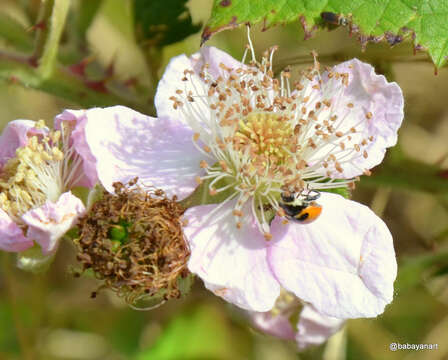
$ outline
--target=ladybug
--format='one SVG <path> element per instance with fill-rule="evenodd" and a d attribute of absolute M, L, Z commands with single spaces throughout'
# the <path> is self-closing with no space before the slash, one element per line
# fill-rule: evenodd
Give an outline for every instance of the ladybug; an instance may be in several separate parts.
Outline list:
<path fill-rule="evenodd" d="M 322 211 L 322 207 L 314 201 L 320 197 L 320 191 L 312 190 L 305 195 L 300 194 L 297 198 L 294 193 L 282 193 L 281 195 L 282 201 L 280 202 L 280 206 L 285 212 L 287 218 L 296 222 L 303 224 L 307 224 L 312 222 L 316 220 L 320 215 Z"/>

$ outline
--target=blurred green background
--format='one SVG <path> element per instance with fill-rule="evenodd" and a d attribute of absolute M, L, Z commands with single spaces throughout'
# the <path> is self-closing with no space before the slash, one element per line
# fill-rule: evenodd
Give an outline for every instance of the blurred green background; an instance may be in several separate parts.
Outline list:
<path fill-rule="evenodd" d="M 347 28 L 318 32 L 314 38 L 304 41 L 300 24 L 295 24 L 260 32 L 261 26 L 253 27 L 252 36 L 258 54 L 274 44 L 281 46 L 275 57 L 277 68 L 291 64 L 294 73 L 311 61 L 310 50 L 317 50 L 322 65 L 329 65 L 354 57 L 370 62 L 391 81 L 397 81 L 405 95 L 405 120 L 399 134 L 399 144 L 389 151 L 384 163 L 373 171 L 372 177 L 360 181 L 352 198 L 372 207 L 387 223 L 393 233 L 399 264 L 399 274 L 395 287 L 395 300 L 378 319 L 352 320 L 326 344 L 298 354 L 294 344 L 259 334 L 249 327 L 243 313 L 206 291 L 198 279 L 190 296 L 184 299 L 173 301 L 153 311 L 143 312 L 132 310 L 111 293 L 101 292 L 95 300 L 89 297 L 99 284 L 87 277 L 75 278 L 71 269 L 76 267 L 74 251 L 70 243 L 63 244 L 49 272 L 41 275 L 31 275 L 15 268 L 15 255 L 1 253 L 0 290 L 0 359 L 90 360 L 105 359 L 165 360 L 176 359 L 194 360 L 247 359 L 265 360 L 316 359 L 410 359 L 448 359 L 448 109 L 447 105 L 448 73 L 444 67 L 435 76 L 433 66 L 425 54 L 412 55 L 412 45 L 408 40 L 392 48 L 383 44 L 369 45 L 363 53 L 356 40 L 348 36 Z M 70 31 L 83 7 L 99 5 L 87 24 L 81 46 L 89 61 L 88 72 L 92 79 L 101 79 L 113 63 L 112 82 L 121 83 L 137 78 L 140 91 L 150 100 L 165 66 L 171 57 L 183 53 L 191 54 L 199 49 L 200 37 L 199 31 L 181 41 L 161 47 L 146 43 L 135 29 L 132 2 L 127 0 L 73 0 L 66 31 L 62 38 L 60 60 L 71 64 L 81 59 L 74 49 Z M 17 83 L 12 79 L 0 82 L 0 126 L 14 119 L 45 119 L 48 123 L 65 108 L 80 108 L 80 103 L 66 101 Z M 0 0 L 0 15 L 14 19 L 31 37 L 40 4 L 37 0 Z M 207 43 L 219 47 L 238 58 L 242 55 L 246 41 L 246 29 L 221 32 Z M 210 15 L 212 0 L 192 0 L 187 3 L 194 24 L 205 23 Z M 390 352 L 389 344 L 393 342 L 404 343 L 438 343 L 439 350 Z M 15 43 L 0 38 L 0 48 L 9 52 Z"/>

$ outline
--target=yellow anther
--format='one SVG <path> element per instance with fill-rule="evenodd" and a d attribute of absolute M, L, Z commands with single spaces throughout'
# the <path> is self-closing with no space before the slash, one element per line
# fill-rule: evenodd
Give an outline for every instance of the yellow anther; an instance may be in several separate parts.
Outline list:
<path fill-rule="evenodd" d="M 8 161 L 4 166 L 0 178 L 0 207 L 15 219 L 28 210 L 44 203 L 48 199 L 55 201 L 62 191 L 59 187 L 61 182 L 59 179 L 60 175 L 60 164 L 65 156 L 57 145 L 61 137 L 61 132 L 55 131 L 44 137 L 33 136 L 29 138 L 27 145 L 16 150 L 16 156 Z M 45 125 L 44 121 L 39 121 L 34 128 L 39 129 L 43 128 Z"/>
<path fill-rule="evenodd" d="M 41 165 L 44 161 L 48 161 L 52 160 L 52 158 L 48 153 L 44 152 L 40 153 L 35 153 L 32 155 L 33 163 L 37 165 Z"/>
<path fill-rule="evenodd" d="M 52 143 L 56 143 L 60 140 L 61 136 L 61 133 L 58 129 L 57 131 L 55 131 L 50 134 L 51 138 L 51 140 L 54 142 Z"/>
<path fill-rule="evenodd" d="M 293 134 L 293 129 L 289 121 L 285 121 L 285 117 L 275 113 L 265 112 L 251 112 L 244 118 L 239 121 L 239 126 L 237 130 L 234 134 L 235 143 L 248 146 L 251 154 L 258 155 L 268 158 L 270 154 L 275 154 L 279 163 L 288 162 L 289 154 L 284 150 L 290 145 Z M 250 169 L 250 171 L 257 171 L 257 169 Z"/>
<path fill-rule="evenodd" d="M 36 150 L 38 146 L 38 140 L 36 136 L 34 136 L 30 138 L 28 142 L 28 147 L 34 150 Z"/>
<path fill-rule="evenodd" d="M 52 151 L 54 158 L 55 161 L 62 161 L 64 157 L 64 155 L 60 150 L 59 148 L 53 146 Z"/>

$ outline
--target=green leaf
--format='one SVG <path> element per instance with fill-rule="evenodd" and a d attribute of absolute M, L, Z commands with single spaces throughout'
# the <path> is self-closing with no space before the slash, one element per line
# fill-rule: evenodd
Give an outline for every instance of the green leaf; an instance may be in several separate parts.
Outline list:
<path fill-rule="evenodd" d="M 33 48 L 33 41 L 30 35 L 22 25 L 14 19 L 9 16 L 5 14 L 0 13 L 0 36 L 2 40 L 4 40 L 15 49 L 19 51 L 26 52 L 30 52 Z"/>
<path fill-rule="evenodd" d="M 135 18 L 136 24 L 140 29 L 145 40 L 151 45 L 160 47 L 183 40 L 185 38 L 199 31 L 202 25 L 198 24 L 193 24 L 191 16 L 188 11 L 186 4 L 187 0 L 135 0 Z"/>
<path fill-rule="evenodd" d="M 432 193 L 442 197 L 448 195 L 448 181 L 439 175 L 439 167 L 430 165 L 411 159 L 403 157 L 403 158 L 395 160 L 391 158 L 379 167 L 374 169 L 372 177 L 363 176 L 359 184 L 362 186 L 386 186 Z"/>
<path fill-rule="evenodd" d="M 427 254 L 416 257 L 403 259 L 400 263 L 399 270 L 395 286 L 398 291 L 404 291 L 419 284 L 424 280 L 425 276 L 434 276 L 441 275 L 444 271 L 441 269 L 446 269 L 446 265 L 448 262 L 448 252 L 443 252 L 432 254 Z"/>
<path fill-rule="evenodd" d="M 206 359 L 210 360 L 231 359 L 237 359 L 241 358 L 237 352 L 237 346 L 229 346 L 229 344 L 235 345 L 238 340 L 233 338 L 231 329 L 225 318 L 218 308 L 210 305 L 204 305 L 194 309 L 192 311 L 178 315 L 170 322 L 154 346 L 138 355 L 136 360 L 150 360 L 154 359 L 161 360 L 193 360 Z"/>
<path fill-rule="evenodd" d="M 203 42 L 219 31 L 236 27 L 242 24 L 249 23 L 253 24 L 263 21 L 265 29 L 274 25 L 300 21 L 308 38 L 316 26 L 327 27 L 328 23 L 321 17 L 321 13 L 326 12 L 335 13 L 334 20 L 344 18 L 352 33 L 356 34 L 363 45 L 370 41 L 375 42 L 383 40 L 392 45 L 400 42 L 406 37 L 415 38 L 414 43 L 417 48 L 423 47 L 427 49 L 434 63 L 438 67 L 442 66 L 446 61 L 448 53 L 448 0 L 355 0 L 351 1 L 341 0 L 268 0 L 260 1 L 238 0 L 214 0 L 211 17 L 202 35 Z"/>

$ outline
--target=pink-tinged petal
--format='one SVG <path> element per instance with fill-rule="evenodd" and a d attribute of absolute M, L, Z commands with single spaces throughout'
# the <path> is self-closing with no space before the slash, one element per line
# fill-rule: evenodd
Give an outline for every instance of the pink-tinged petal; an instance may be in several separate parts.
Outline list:
<path fill-rule="evenodd" d="M 313 345 L 319 345 L 323 343 L 341 328 L 345 321 L 345 320 L 323 315 L 316 311 L 312 306 L 306 305 L 301 312 L 295 337 L 298 347 L 301 350 Z"/>
<path fill-rule="evenodd" d="M 15 120 L 8 123 L 4 129 L 0 137 L 0 169 L 8 160 L 16 155 L 16 149 L 26 145 L 28 140 L 29 136 L 32 135 L 30 132 L 34 127 L 36 123 L 30 120 Z M 42 132 L 46 131 L 42 129 Z"/>
<path fill-rule="evenodd" d="M 77 185 L 92 188 L 98 181 L 98 177 L 95 158 L 92 154 L 85 138 L 85 127 L 88 120 L 88 114 L 90 110 L 66 110 L 55 117 L 55 128 L 60 130 L 62 121 L 69 123 L 73 130 L 71 134 L 71 144 L 83 161 L 82 166 L 83 176 Z M 78 178 L 77 173 L 73 178 Z"/>
<path fill-rule="evenodd" d="M 53 252 L 57 249 L 59 239 L 75 224 L 77 220 L 84 212 L 85 208 L 81 200 L 76 197 L 70 192 L 66 192 L 60 196 L 56 203 L 48 201 L 43 205 L 37 208 L 30 210 L 22 215 L 22 219 L 28 227 L 27 238 L 35 241 L 41 245 L 43 254 L 47 255 Z"/>
<path fill-rule="evenodd" d="M 401 89 L 395 82 L 390 83 L 383 75 L 377 75 L 373 67 L 369 64 L 354 59 L 333 67 L 332 72 L 344 73 L 348 74 L 347 87 L 334 77 L 329 78 L 324 72 L 320 95 L 315 91 L 315 101 L 331 99 L 331 107 L 328 113 L 327 118 L 337 115 L 337 120 L 331 123 L 332 128 L 345 136 L 337 138 L 330 144 L 324 138 L 316 145 L 319 150 L 307 159 L 312 164 L 316 163 L 325 153 L 333 153 L 343 169 L 342 173 L 336 170 L 331 162 L 328 168 L 319 168 L 325 175 L 329 170 L 334 178 L 351 178 L 362 174 L 365 169 L 370 169 L 379 164 L 383 159 L 387 148 L 395 145 L 397 141 L 397 133 L 403 119 L 403 111 L 404 101 Z M 344 145 L 344 151 L 339 146 L 342 141 Z M 353 127 L 357 132 L 350 132 Z M 359 145 L 360 149 L 355 148 Z"/>
<path fill-rule="evenodd" d="M 365 206 L 331 193 L 322 193 L 319 201 L 323 209 L 319 218 L 310 224 L 290 223 L 284 226 L 278 217 L 272 222 L 271 231 L 274 239 L 281 239 L 272 243 L 268 251 L 268 260 L 275 275 L 283 287 L 301 299 L 312 304 L 323 315 L 341 318 L 374 317 L 383 312 L 385 307 L 393 298 L 393 283 L 396 277 L 397 267 L 391 234 L 384 222 Z"/>
<path fill-rule="evenodd" d="M 193 70 L 192 60 L 183 54 L 173 58 L 167 66 L 163 75 L 159 82 L 154 100 L 158 118 L 162 120 L 168 119 L 179 122 L 186 126 L 188 125 L 187 119 L 190 114 L 183 111 L 179 108 L 174 108 L 172 97 L 175 97 L 183 102 L 183 98 L 189 93 L 196 95 L 198 91 L 202 94 L 208 93 L 203 82 Z M 195 108 L 200 115 L 209 118 L 211 117 L 211 112 L 209 107 L 204 104 L 204 99 L 199 99 L 194 104 Z M 193 71 L 193 74 L 184 74 L 184 70 Z M 188 81 L 182 81 L 183 77 L 188 77 Z M 177 94 L 178 90 L 182 90 L 182 94 Z M 199 128 L 194 130 L 199 132 Z"/>
<path fill-rule="evenodd" d="M 234 216 L 232 212 L 235 204 L 231 202 L 221 206 L 220 210 L 210 214 L 218 205 L 205 205 L 191 208 L 184 213 L 189 225 L 183 228 L 191 249 L 191 255 L 188 266 L 191 272 L 198 275 L 204 282 L 206 287 L 217 295 L 234 304 L 244 309 L 262 312 L 272 308 L 280 291 L 279 284 L 273 276 L 266 259 L 266 241 L 258 229 L 248 210 L 240 221 L 244 224 L 241 229 L 236 229 Z"/>
<path fill-rule="evenodd" d="M 21 228 L 16 224 L 4 210 L 0 208 L 0 249 L 4 251 L 14 252 L 18 252 L 23 251 L 33 246 L 33 242 L 27 239 L 24 235 Z"/>
<path fill-rule="evenodd" d="M 207 46 L 203 46 L 199 52 L 192 55 L 191 60 L 195 71 L 198 75 L 202 71 L 205 64 L 209 64 L 207 70 L 216 80 L 220 75 L 224 78 L 228 77 L 228 72 L 222 68 L 222 64 L 229 69 L 235 70 L 239 68 L 245 67 L 246 66 L 225 52 L 213 47 Z"/>
<path fill-rule="evenodd" d="M 190 58 L 185 55 L 181 55 L 173 58 L 166 68 L 164 74 L 159 82 L 154 102 L 157 110 L 158 117 L 164 119 L 170 119 L 187 124 L 186 116 L 193 116 L 173 107 L 173 101 L 169 98 L 173 96 L 179 99 L 185 98 L 190 91 L 195 99 L 193 108 L 195 112 L 202 117 L 211 118 L 211 113 L 209 105 L 205 101 L 203 95 L 208 93 L 209 87 L 201 79 L 199 75 L 205 63 L 209 64 L 208 72 L 215 78 L 228 76 L 228 73 L 219 66 L 222 62 L 226 67 L 235 69 L 244 65 L 239 62 L 226 53 L 214 47 L 203 47 L 200 51 L 192 55 Z M 193 71 L 193 74 L 184 74 L 185 70 Z M 183 77 L 188 77 L 188 81 L 182 81 Z M 182 94 L 176 94 L 177 90 L 182 90 Z M 194 129 L 194 131 L 200 133 L 199 129 Z M 200 94 L 200 99 L 194 96 Z"/>
<path fill-rule="evenodd" d="M 204 157 L 194 146 L 192 141 L 193 133 L 179 123 L 167 119 L 163 120 L 147 116 L 122 106 L 90 109 L 86 113 L 88 120 L 85 124 L 85 140 L 96 161 L 97 172 L 101 183 L 108 191 L 113 192 L 112 184 L 118 181 L 125 183 L 136 177 L 145 185 L 163 189 L 170 196 L 177 195 L 180 200 L 191 193 L 197 185 L 194 178 L 200 173 L 199 163 Z"/>
<path fill-rule="evenodd" d="M 268 312 L 254 312 L 250 313 L 250 315 L 253 325 L 259 330 L 265 333 L 282 339 L 289 340 L 294 340 L 296 336 L 295 332 L 287 316 L 281 313 L 275 315 L 274 316 L 271 311 Z"/>

